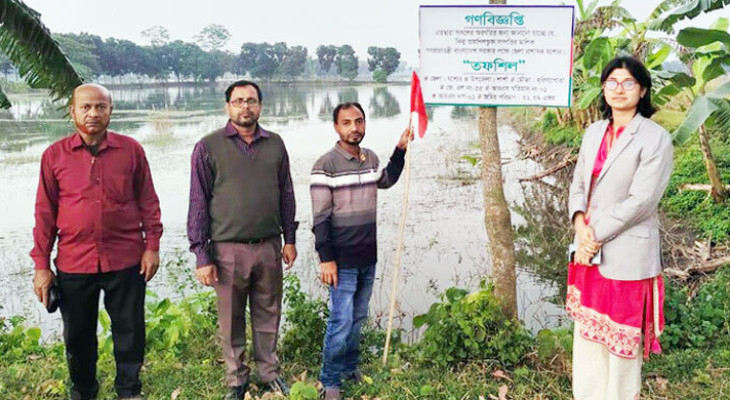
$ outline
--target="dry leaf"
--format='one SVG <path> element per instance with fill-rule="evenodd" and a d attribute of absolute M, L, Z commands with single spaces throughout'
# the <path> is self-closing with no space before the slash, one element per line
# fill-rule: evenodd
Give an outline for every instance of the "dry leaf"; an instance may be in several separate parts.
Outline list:
<path fill-rule="evenodd" d="M 499 397 L 490 394 L 489 397 L 492 400 L 508 400 L 507 398 L 507 394 L 509 390 L 507 386 L 506 385 L 502 385 L 499 389 L 498 394 Z"/>
<path fill-rule="evenodd" d="M 177 387 L 172 393 L 171 396 L 171 400 L 176 400 L 179 396 L 181 393 L 181 388 Z"/>
<path fill-rule="evenodd" d="M 509 390 L 506 384 L 499 387 L 499 400 L 507 400 L 507 394 Z"/>
<path fill-rule="evenodd" d="M 308 373 L 309 372 L 305 370 L 305 371 L 300 374 L 297 380 L 302 382 L 306 382 Z"/>
<path fill-rule="evenodd" d="M 491 373 L 491 375 L 494 377 L 498 379 L 502 379 L 512 382 L 512 379 L 508 376 L 507 376 L 505 372 L 501 370 L 496 370 Z"/>
<path fill-rule="evenodd" d="M 656 388 L 659 393 L 664 393 L 667 391 L 668 385 L 668 379 L 660 377 L 656 377 Z"/>

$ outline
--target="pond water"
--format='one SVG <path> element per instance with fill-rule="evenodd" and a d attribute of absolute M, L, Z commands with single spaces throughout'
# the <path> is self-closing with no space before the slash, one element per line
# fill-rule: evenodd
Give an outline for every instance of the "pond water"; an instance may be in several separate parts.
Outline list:
<path fill-rule="evenodd" d="M 430 107 L 429 128 L 425 138 L 414 141 L 410 199 L 398 296 L 399 324 L 410 333 L 412 316 L 425 312 L 443 290 L 454 285 L 474 289 L 491 274 L 478 169 L 461 158 L 465 155 L 479 155 L 476 108 Z M 193 258 L 187 250 L 186 225 L 191 150 L 196 142 L 207 133 L 225 124 L 223 86 L 209 86 L 127 89 L 111 90 L 114 101 L 111 129 L 136 138 L 145 148 L 160 201 L 165 232 L 160 248 L 164 266 L 149 288 L 161 296 L 178 298 L 184 294 L 204 289 L 193 280 Z M 408 120 L 410 87 L 403 85 L 326 86 L 271 84 L 262 86 L 263 102 L 261 125 L 280 134 L 289 151 L 297 204 L 297 247 L 299 256 L 291 272 L 299 276 L 305 289 L 315 295 L 326 296 L 325 288 L 318 281 L 319 265 L 313 243 L 309 189 L 309 172 L 315 160 L 335 144 L 337 137 L 330 118 L 333 107 L 343 101 L 360 101 L 367 114 L 367 128 L 363 146 L 375 150 L 384 166 Z M 29 325 L 41 325 L 46 337 L 59 335 L 61 327 L 60 314 L 48 315 L 36 300 L 31 289 L 32 262 L 28 254 L 32 246 L 33 211 L 41 153 L 46 147 L 74 130 L 62 111 L 40 94 L 12 97 L 13 109 L 0 112 L 0 317 L 23 315 Z M 404 185 L 401 181 L 391 189 L 379 191 L 378 228 L 379 264 L 370 314 L 378 324 L 385 326 Z M 558 289 L 521 268 L 518 273 L 518 299 L 521 319 L 533 330 L 559 324 L 563 317 L 561 309 L 547 301 Z M 523 189 L 516 179 L 533 174 L 541 168 L 531 161 L 519 159 L 518 134 L 506 124 L 499 127 L 507 199 L 514 204 L 522 203 Z M 524 223 L 520 216 L 513 213 L 513 223 Z"/>

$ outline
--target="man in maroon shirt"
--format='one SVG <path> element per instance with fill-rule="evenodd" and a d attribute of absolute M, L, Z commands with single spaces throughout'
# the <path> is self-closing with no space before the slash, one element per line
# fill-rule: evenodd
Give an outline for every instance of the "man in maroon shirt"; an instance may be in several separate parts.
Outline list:
<path fill-rule="evenodd" d="M 100 290 L 105 290 L 104 303 L 112 322 L 112 333 L 117 371 L 115 386 L 119 399 L 140 399 L 141 385 L 139 372 L 143 362 L 145 338 L 144 313 L 145 285 L 157 272 L 159 261 L 159 241 L 162 234 L 159 201 L 154 189 L 148 164 L 142 146 L 133 139 L 107 130 L 113 106 L 109 91 L 101 85 L 85 84 L 75 89 L 69 111 L 77 129 L 75 133 L 54 143 L 43 153 L 35 210 L 34 247 L 30 254 L 35 263 L 34 290 L 40 301 L 48 305 L 50 287 L 55 279 L 62 299 L 60 307 L 64 325 L 64 336 L 73 400 L 96 399 L 99 388 L 96 378 L 97 340 L 96 333 Z M 57 279 L 50 268 L 50 256 L 57 236 L 59 241 L 55 261 Z"/>

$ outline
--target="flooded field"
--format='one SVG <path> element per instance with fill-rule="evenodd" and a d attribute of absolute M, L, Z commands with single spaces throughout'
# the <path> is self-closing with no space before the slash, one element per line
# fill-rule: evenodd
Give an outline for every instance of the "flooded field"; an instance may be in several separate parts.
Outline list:
<path fill-rule="evenodd" d="M 425 311 L 444 289 L 453 286 L 474 288 L 491 274 L 485 230 L 479 169 L 463 159 L 463 155 L 478 155 L 476 109 L 437 107 L 430 110 L 429 129 L 424 139 L 413 142 L 413 166 L 404 255 L 399 294 L 400 325 L 410 332 L 412 317 Z M 205 290 L 193 278 L 193 258 L 187 250 L 186 225 L 191 151 L 196 140 L 225 123 L 223 86 L 112 90 L 115 106 L 110 129 L 133 137 L 142 143 L 146 151 L 161 204 L 165 232 L 161 245 L 164 266 L 149 288 L 161 296 L 176 298 L 192 291 Z M 318 262 L 313 243 L 309 189 L 309 172 L 315 160 L 335 144 L 337 137 L 332 126 L 331 113 L 335 105 L 344 101 L 360 101 L 367 114 L 367 128 L 363 146 L 375 150 L 384 166 L 408 120 L 410 88 L 400 85 L 327 86 L 263 85 L 263 107 L 261 125 L 282 135 L 289 152 L 297 202 L 297 246 L 299 256 L 291 272 L 300 277 L 306 290 L 316 295 L 325 295 L 324 287 L 318 283 Z M 0 113 L 0 316 L 24 315 L 28 324 L 41 325 L 48 338 L 61 332 L 60 314 L 49 316 L 36 301 L 31 288 L 32 262 L 28 254 L 32 246 L 33 212 L 41 152 L 51 143 L 72 132 L 72 125 L 56 107 L 39 94 L 12 98 L 14 108 Z M 387 313 L 392 268 L 404 185 L 400 182 L 391 189 L 379 192 L 378 226 L 379 244 L 379 263 L 371 314 L 377 322 Z M 558 325 L 563 311 L 546 300 L 557 293 L 556 285 L 537 278 L 527 270 L 520 269 L 518 276 L 518 298 L 521 317 L 531 329 Z M 507 125 L 499 127 L 508 202 L 522 204 L 523 189 L 516 179 L 535 173 L 541 167 L 528 160 L 518 159 L 518 134 Z M 519 215 L 513 214 L 513 223 L 524 223 Z"/>

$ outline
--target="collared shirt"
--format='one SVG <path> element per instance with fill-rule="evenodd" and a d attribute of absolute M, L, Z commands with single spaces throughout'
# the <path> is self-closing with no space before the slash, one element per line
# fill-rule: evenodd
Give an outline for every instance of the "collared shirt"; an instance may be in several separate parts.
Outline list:
<path fill-rule="evenodd" d="M 158 251 L 162 229 L 159 201 L 154 189 L 148 163 L 141 145 L 132 138 L 107 131 L 105 140 L 99 145 L 98 152 L 95 156 L 85 148 L 83 140 L 78 132 L 53 144 L 43 153 L 35 209 L 34 247 L 30 254 L 34 261 L 36 269 L 50 269 L 49 259 L 56 237 L 58 237 L 58 253 L 54 263 L 59 270 L 68 273 L 94 273 L 121 270 L 138 264 L 145 249 Z"/>
<path fill-rule="evenodd" d="M 188 225 L 188 238 L 191 244 L 190 249 L 196 256 L 198 267 L 213 264 L 210 228 L 211 220 L 209 209 L 209 200 L 212 195 L 215 178 L 210 162 L 208 149 L 203 141 L 199 141 L 194 148 L 192 156 L 190 197 Z M 280 195 L 280 210 L 284 240 L 286 244 L 295 244 L 295 239 L 297 224 L 295 220 L 296 208 L 288 155 L 284 149 L 284 158 L 278 172 L 278 183 Z M 229 120 L 223 132 L 244 155 L 254 158 L 257 153 L 257 143 L 270 137 L 271 133 L 257 125 L 253 140 L 250 144 L 243 139 Z"/>
<path fill-rule="evenodd" d="M 315 247 L 321 262 L 336 261 L 338 268 L 355 268 L 374 264 L 377 260 L 376 227 L 377 189 L 389 188 L 397 182 L 404 166 L 405 150 L 396 147 L 386 168 L 378 173 L 379 161 L 375 153 L 368 149 L 361 148 L 359 157 L 349 153 L 337 143 L 333 148 L 317 160 L 312 169 L 310 186 L 313 215 L 313 229 L 315 236 Z"/>

